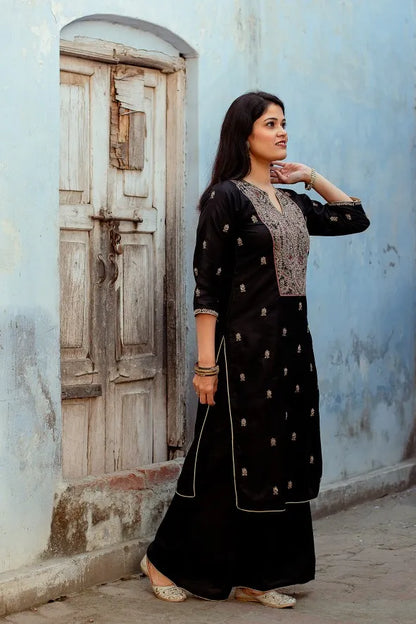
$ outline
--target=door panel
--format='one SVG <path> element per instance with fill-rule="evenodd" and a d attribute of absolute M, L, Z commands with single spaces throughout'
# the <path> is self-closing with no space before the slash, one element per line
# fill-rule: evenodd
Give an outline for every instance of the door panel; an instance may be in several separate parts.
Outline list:
<path fill-rule="evenodd" d="M 89 165 L 90 143 L 89 129 L 90 125 L 90 100 L 89 96 L 90 84 L 90 76 L 62 71 L 61 76 L 61 122 L 60 143 L 61 147 L 60 158 L 60 198 L 62 204 L 74 204 L 89 203 L 90 173 Z"/>
<path fill-rule="evenodd" d="M 119 455 L 116 469 L 124 470 L 151 463 L 153 459 L 153 444 L 148 442 L 153 441 L 152 420 L 154 397 L 154 390 L 150 380 L 133 384 L 120 384 L 115 387 L 115 410 L 119 415 L 116 424 L 117 428 L 115 432 L 115 448 L 119 448 Z"/>
<path fill-rule="evenodd" d="M 61 320 L 62 380 L 64 391 L 63 412 L 64 418 L 63 453 L 64 475 L 70 477 L 136 467 L 141 464 L 167 459 L 166 422 L 164 285 L 165 249 L 166 77 L 159 71 L 121 65 L 113 66 L 72 57 L 62 57 L 61 76 L 61 165 L 60 192 L 61 256 Z"/>
<path fill-rule="evenodd" d="M 67 478 L 79 478 L 88 474 L 88 441 L 89 413 L 90 405 L 88 401 L 68 400 L 63 403 L 62 417 L 63 419 L 63 430 L 62 434 L 67 448 L 76 448 L 76 452 L 65 452 L 63 455 L 63 472 Z"/>
<path fill-rule="evenodd" d="M 117 359 L 130 358 L 144 354 L 154 354 L 154 322 L 156 301 L 153 269 L 154 263 L 153 242 L 151 234 L 138 234 L 131 233 L 122 235 L 123 254 L 120 259 L 121 264 L 120 291 L 119 307 L 117 317 L 120 350 L 117 355 Z"/>

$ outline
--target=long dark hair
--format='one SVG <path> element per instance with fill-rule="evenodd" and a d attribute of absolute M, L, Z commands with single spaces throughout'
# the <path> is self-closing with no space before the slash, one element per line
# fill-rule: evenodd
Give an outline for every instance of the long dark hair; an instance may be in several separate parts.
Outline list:
<path fill-rule="evenodd" d="M 226 114 L 222 126 L 218 148 L 213 167 L 210 183 L 202 195 L 199 203 L 200 207 L 204 204 L 213 185 L 219 182 L 234 179 L 243 179 L 250 171 L 250 160 L 247 145 L 247 140 L 251 133 L 254 122 L 260 117 L 271 103 L 280 106 L 284 112 L 284 103 L 276 96 L 265 92 L 257 91 L 244 94 L 233 101 Z"/>

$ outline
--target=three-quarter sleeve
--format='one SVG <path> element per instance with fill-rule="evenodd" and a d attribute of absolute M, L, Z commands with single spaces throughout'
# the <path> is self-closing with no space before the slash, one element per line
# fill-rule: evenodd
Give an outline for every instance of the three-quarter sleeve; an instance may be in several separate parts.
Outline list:
<path fill-rule="evenodd" d="M 340 235 L 345 235 L 362 232 L 369 227 L 370 222 L 364 211 L 360 200 L 352 197 L 351 201 L 333 202 L 324 204 L 318 201 L 311 199 L 307 194 L 298 194 L 288 189 L 284 189 L 300 207 L 304 215 L 309 233 L 311 235 L 335 236 Z"/>
<path fill-rule="evenodd" d="M 196 284 L 194 295 L 194 315 L 204 313 L 219 316 L 225 299 L 229 293 L 229 287 L 233 271 L 234 260 L 236 217 L 236 192 L 231 183 L 223 183 L 214 186 L 207 200 L 201 208 L 194 254 L 193 268 Z"/>

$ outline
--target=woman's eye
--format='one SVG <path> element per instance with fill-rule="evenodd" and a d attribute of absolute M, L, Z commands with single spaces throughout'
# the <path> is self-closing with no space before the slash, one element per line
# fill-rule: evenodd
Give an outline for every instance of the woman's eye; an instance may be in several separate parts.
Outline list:
<path fill-rule="evenodd" d="M 275 125 L 273 121 L 268 121 L 266 125 L 269 127 L 274 127 L 274 125 Z"/>

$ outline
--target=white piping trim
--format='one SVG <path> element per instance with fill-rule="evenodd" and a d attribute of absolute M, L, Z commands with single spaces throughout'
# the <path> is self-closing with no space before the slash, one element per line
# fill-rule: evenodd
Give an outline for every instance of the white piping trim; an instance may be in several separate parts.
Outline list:
<path fill-rule="evenodd" d="M 204 419 L 198 439 L 197 447 L 195 457 L 194 463 L 193 484 L 193 495 L 186 495 L 182 494 L 176 490 L 176 493 L 180 496 L 187 498 L 196 498 L 196 473 L 198 454 L 201 440 L 202 436 L 204 430 L 208 415 L 210 406 L 208 404 Z M 219 356 L 223 344 L 224 342 L 224 348 L 225 350 L 224 336 L 223 336 L 220 343 L 217 353 L 216 358 L 216 363 L 217 363 Z"/>

